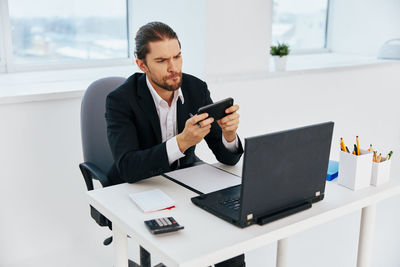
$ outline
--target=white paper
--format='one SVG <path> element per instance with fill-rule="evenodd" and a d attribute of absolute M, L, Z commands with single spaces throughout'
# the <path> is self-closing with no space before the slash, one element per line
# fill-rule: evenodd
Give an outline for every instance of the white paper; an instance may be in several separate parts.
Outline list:
<path fill-rule="evenodd" d="M 136 193 L 129 194 L 129 196 L 138 207 L 144 212 L 151 212 L 169 208 L 175 205 L 175 201 L 172 199 L 162 191 L 158 189 L 153 189 L 155 190 L 152 190 Z"/>
<path fill-rule="evenodd" d="M 203 193 L 208 193 L 212 192 L 229 187 L 241 184 L 241 178 L 237 176 L 207 164 L 200 165 L 171 172 L 165 174 L 173 179 L 186 185 Z"/>

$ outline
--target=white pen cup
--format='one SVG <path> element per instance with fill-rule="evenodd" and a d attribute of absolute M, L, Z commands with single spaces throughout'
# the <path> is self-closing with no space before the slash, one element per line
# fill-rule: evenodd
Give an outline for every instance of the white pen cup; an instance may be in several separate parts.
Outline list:
<path fill-rule="evenodd" d="M 389 182 L 391 164 L 391 160 L 385 160 L 385 161 L 377 163 L 378 162 L 373 162 L 372 164 L 372 168 L 371 185 L 378 186 L 385 183 Z"/>
<path fill-rule="evenodd" d="M 372 162 L 373 154 L 367 150 L 360 150 L 360 155 L 357 156 L 347 152 L 340 151 L 339 169 L 338 178 L 338 184 L 342 185 L 350 189 L 354 190 L 358 190 L 369 186 L 371 181 Z"/>

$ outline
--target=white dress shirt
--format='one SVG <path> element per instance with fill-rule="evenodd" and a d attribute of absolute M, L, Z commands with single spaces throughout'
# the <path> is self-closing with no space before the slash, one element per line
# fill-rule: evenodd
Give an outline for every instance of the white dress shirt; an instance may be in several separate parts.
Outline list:
<path fill-rule="evenodd" d="M 166 147 L 169 163 L 170 165 L 175 161 L 185 156 L 180 150 L 177 142 L 176 135 L 178 134 L 177 119 L 177 106 L 176 104 L 179 97 L 184 104 L 184 99 L 181 88 L 175 91 L 171 106 L 169 106 L 167 102 L 160 97 L 151 84 L 146 75 L 146 81 L 154 102 L 159 118 L 162 138 L 162 142 L 166 142 Z M 233 152 L 237 151 L 238 147 L 238 138 L 231 142 L 229 142 L 222 136 L 223 143 L 227 149 Z"/>

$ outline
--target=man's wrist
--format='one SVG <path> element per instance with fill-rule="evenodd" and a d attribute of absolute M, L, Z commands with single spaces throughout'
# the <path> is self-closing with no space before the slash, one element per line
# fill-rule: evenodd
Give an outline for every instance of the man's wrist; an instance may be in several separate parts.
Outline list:
<path fill-rule="evenodd" d="M 224 132 L 223 136 L 224 135 L 226 141 L 230 143 L 231 142 L 233 142 L 236 138 L 236 133 L 230 134 L 225 134 Z"/>
<path fill-rule="evenodd" d="M 189 147 L 184 140 L 184 137 L 182 133 L 176 136 L 177 143 L 179 148 L 182 153 L 184 153 Z"/>

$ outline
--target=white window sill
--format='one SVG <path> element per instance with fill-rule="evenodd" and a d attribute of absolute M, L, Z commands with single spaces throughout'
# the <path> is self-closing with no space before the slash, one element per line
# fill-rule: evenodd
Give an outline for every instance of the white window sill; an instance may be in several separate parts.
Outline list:
<path fill-rule="evenodd" d="M 77 69 L 46 71 L 8 73 L 0 74 L 0 104 L 6 104 L 46 100 L 51 99 L 61 99 L 77 97 L 81 97 L 83 93 L 91 83 L 98 79 L 111 76 L 129 77 L 133 73 L 138 71 L 136 65 L 132 65 L 116 66 L 110 67 Z"/>
<path fill-rule="evenodd" d="M 0 104 L 8 104 L 56 99 L 77 98 L 81 97 L 88 86 L 94 81 L 104 77 L 115 76 L 128 77 L 139 70 L 136 65 L 129 65 L 108 67 L 46 71 L 26 72 L 0 74 Z M 262 72 L 247 74 L 218 75 L 217 77 L 206 77 L 207 82 L 212 83 L 274 78 L 308 73 L 323 72 L 327 72 L 365 67 L 375 66 L 378 64 L 399 64 L 400 61 L 380 60 L 375 58 L 355 55 L 331 53 L 324 53 L 325 54 L 290 55 L 288 59 L 287 71 L 278 72 Z M 275 68 L 271 59 L 271 71 Z"/>
<path fill-rule="evenodd" d="M 316 69 L 326 69 L 346 67 L 362 66 L 387 62 L 387 60 L 380 60 L 375 57 L 371 56 L 360 55 L 341 53 L 319 53 L 317 54 L 289 55 L 287 61 L 287 71 L 315 70 Z M 271 72 L 275 72 L 274 60 L 271 58 L 270 64 L 270 68 Z"/>
<path fill-rule="evenodd" d="M 254 80 L 266 79 L 283 77 L 297 75 L 301 74 L 329 72 L 341 70 L 347 70 L 345 71 L 356 69 L 373 67 L 384 64 L 400 64 L 400 60 L 381 60 L 371 56 L 337 53 L 317 53 L 313 54 L 289 55 L 287 62 L 287 67 L 285 71 L 275 71 L 274 61 L 272 57 L 270 57 L 269 72 L 241 73 L 237 73 L 233 75 L 222 75 L 209 77 L 208 82 L 220 83 L 233 81 Z"/>

